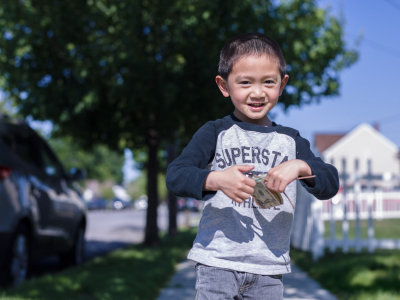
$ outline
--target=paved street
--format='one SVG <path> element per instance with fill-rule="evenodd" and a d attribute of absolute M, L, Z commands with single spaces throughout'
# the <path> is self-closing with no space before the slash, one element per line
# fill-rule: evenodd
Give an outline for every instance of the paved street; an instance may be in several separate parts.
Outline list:
<path fill-rule="evenodd" d="M 104 254 L 111 250 L 129 245 L 133 243 L 141 243 L 144 239 L 144 232 L 146 220 L 146 210 L 138 210 L 131 209 L 119 211 L 91 211 L 88 215 L 88 223 L 86 237 L 87 258 L 92 258 L 95 256 Z M 199 213 L 190 212 L 186 214 L 182 212 L 178 214 L 178 224 L 182 225 L 189 222 L 191 225 L 196 226 L 199 219 Z M 160 205 L 158 212 L 158 226 L 161 231 L 166 231 L 168 227 L 168 208 L 164 205 Z"/>
<path fill-rule="evenodd" d="M 86 256 L 88 260 L 99 255 L 103 255 L 108 252 L 117 248 L 125 247 L 134 243 L 139 243 L 143 241 L 144 235 L 144 227 L 146 215 L 146 211 L 142 210 L 133 210 L 116 211 L 90 211 L 88 215 L 88 221 L 86 235 Z"/>
<path fill-rule="evenodd" d="M 97 256 L 104 255 L 113 250 L 131 245 L 131 244 L 140 243 L 144 240 L 144 233 L 146 218 L 146 210 L 141 210 L 129 209 L 120 211 L 106 210 L 97 210 L 89 211 L 88 215 L 86 235 L 86 259 L 90 260 Z M 57 257 L 52 256 L 42 260 L 34 265 L 31 274 L 34 278 L 47 274 L 56 272 L 60 270 Z M 158 225 L 160 230 L 167 230 L 168 226 L 168 211 L 166 205 L 160 205 L 158 213 Z M 200 214 L 191 212 L 189 213 L 178 213 L 178 224 L 184 224 L 188 222 L 195 226 Z"/>

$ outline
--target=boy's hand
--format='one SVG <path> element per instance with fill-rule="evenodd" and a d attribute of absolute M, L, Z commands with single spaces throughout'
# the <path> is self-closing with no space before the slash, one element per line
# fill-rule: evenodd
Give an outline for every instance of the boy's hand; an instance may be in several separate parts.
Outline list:
<path fill-rule="evenodd" d="M 245 200 L 249 198 L 254 192 L 254 186 L 257 184 L 254 180 L 244 175 L 243 172 L 248 172 L 252 170 L 255 166 L 241 165 L 236 165 L 222 171 L 214 171 L 210 173 L 206 179 L 204 186 L 204 190 L 214 191 L 221 190 L 229 197 L 236 202 L 241 203 Z"/>
<path fill-rule="evenodd" d="M 269 170 L 267 175 L 265 179 L 265 184 L 268 189 L 272 191 L 283 193 L 287 185 L 301 176 L 307 176 L 312 175 L 312 171 L 309 165 L 305 162 L 296 158 L 295 160 L 290 160 L 275 167 Z"/>

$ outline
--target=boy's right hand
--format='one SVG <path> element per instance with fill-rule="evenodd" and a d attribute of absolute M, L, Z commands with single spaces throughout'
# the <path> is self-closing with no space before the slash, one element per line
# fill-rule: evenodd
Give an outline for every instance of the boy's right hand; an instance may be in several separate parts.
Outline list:
<path fill-rule="evenodd" d="M 253 179 L 248 177 L 243 174 L 243 172 L 248 172 L 252 170 L 255 166 L 241 165 L 236 165 L 221 171 L 216 171 L 210 172 L 208 176 L 205 181 L 204 190 L 211 191 L 215 191 L 219 190 L 223 191 L 226 195 L 236 202 L 241 203 L 245 200 L 249 198 L 254 192 L 254 188 L 256 183 Z"/>

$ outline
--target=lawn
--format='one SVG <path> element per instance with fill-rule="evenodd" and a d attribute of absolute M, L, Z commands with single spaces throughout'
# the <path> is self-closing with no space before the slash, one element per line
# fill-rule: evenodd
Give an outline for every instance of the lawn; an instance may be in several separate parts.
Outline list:
<path fill-rule="evenodd" d="M 351 249 L 350 253 L 344 253 L 339 250 L 334 253 L 330 253 L 327 251 L 325 256 L 317 262 L 313 261 L 310 253 L 301 252 L 294 249 L 291 252 L 292 260 L 312 277 L 318 281 L 321 285 L 339 298 L 345 300 L 365 300 L 374 299 L 385 300 L 400 299 L 400 250 L 377 250 L 373 253 L 366 252 L 356 253 Z M 400 239 L 400 219 L 388 219 L 386 220 L 374 220 L 375 238 L 390 239 Z M 367 238 L 367 220 L 361 221 L 361 238 Z M 355 221 L 349 221 L 349 238 L 355 238 Z M 336 222 L 336 238 L 342 238 L 341 222 Z M 325 227 L 327 230 L 325 233 L 325 238 L 329 238 L 329 222 L 325 222 Z"/>
<path fill-rule="evenodd" d="M 126 249 L 115 251 L 106 256 L 97 258 L 81 266 L 67 269 L 56 274 L 48 275 L 36 279 L 32 279 L 15 288 L 0 292 L 0 299 L 14 300 L 18 299 L 63 300 L 83 300 L 102 299 L 106 300 L 123 299 L 149 299 L 154 300 L 159 295 L 160 289 L 164 287 L 174 272 L 175 265 L 184 258 L 193 241 L 195 234 L 195 230 L 182 231 L 174 238 L 163 236 L 158 247 L 145 247 L 141 245 L 136 245 Z"/>
<path fill-rule="evenodd" d="M 378 250 L 374 253 L 349 253 L 345 254 L 341 252 L 329 253 L 317 262 L 312 261 L 311 254 L 295 250 L 291 250 L 291 256 L 294 262 L 302 269 L 315 279 L 325 288 L 340 299 L 347 300 L 385 300 L 400 299 L 400 250 Z"/>
<path fill-rule="evenodd" d="M 374 220 L 374 229 L 376 238 L 385 239 L 400 239 L 400 219 L 383 219 L 381 220 Z M 366 239 L 368 236 L 367 232 L 368 228 L 368 220 L 361 220 L 361 238 Z M 342 227 L 342 222 L 337 221 L 335 224 L 335 238 L 343 238 Z M 349 221 L 349 238 L 355 238 L 355 221 Z M 324 235 L 326 239 L 330 237 L 330 222 L 326 220 L 325 225 L 325 231 Z"/>
<path fill-rule="evenodd" d="M 97 258 L 79 267 L 71 268 L 58 273 L 27 281 L 19 287 L 0 292 L 0 299 L 14 300 L 19 299 L 61 300 L 123 299 L 145 299 L 154 300 L 173 274 L 176 264 L 184 258 L 193 241 L 195 234 L 195 229 L 181 232 L 173 239 L 163 235 L 159 247 L 146 247 L 139 245 L 133 246 L 127 249 L 115 251 L 106 256 Z M 356 253 L 352 252 L 345 254 L 339 251 L 332 253 L 327 253 L 323 258 L 316 262 L 312 260 L 311 254 L 292 249 L 291 255 L 294 262 L 316 280 L 325 288 L 342 300 L 387 300 L 400 299 L 400 250 L 378 250 L 374 253 Z M 376 221 L 376 237 L 387 238 L 399 237 L 397 233 L 400 226 L 397 219 L 393 221 Z"/>

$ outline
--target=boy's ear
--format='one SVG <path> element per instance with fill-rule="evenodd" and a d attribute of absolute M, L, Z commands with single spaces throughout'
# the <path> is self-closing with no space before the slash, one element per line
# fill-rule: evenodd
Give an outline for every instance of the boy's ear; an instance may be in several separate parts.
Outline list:
<path fill-rule="evenodd" d="M 216 79 L 216 84 L 217 84 L 219 89 L 223 95 L 225 97 L 229 97 L 229 91 L 228 89 L 226 80 L 224 79 L 219 75 L 217 75 L 215 81 Z"/>
<path fill-rule="evenodd" d="M 281 96 L 286 85 L 289 79 L 289 75 L 285 74 L 284 78 L 281 80 L 280 91 L 279 96 Z"/>

